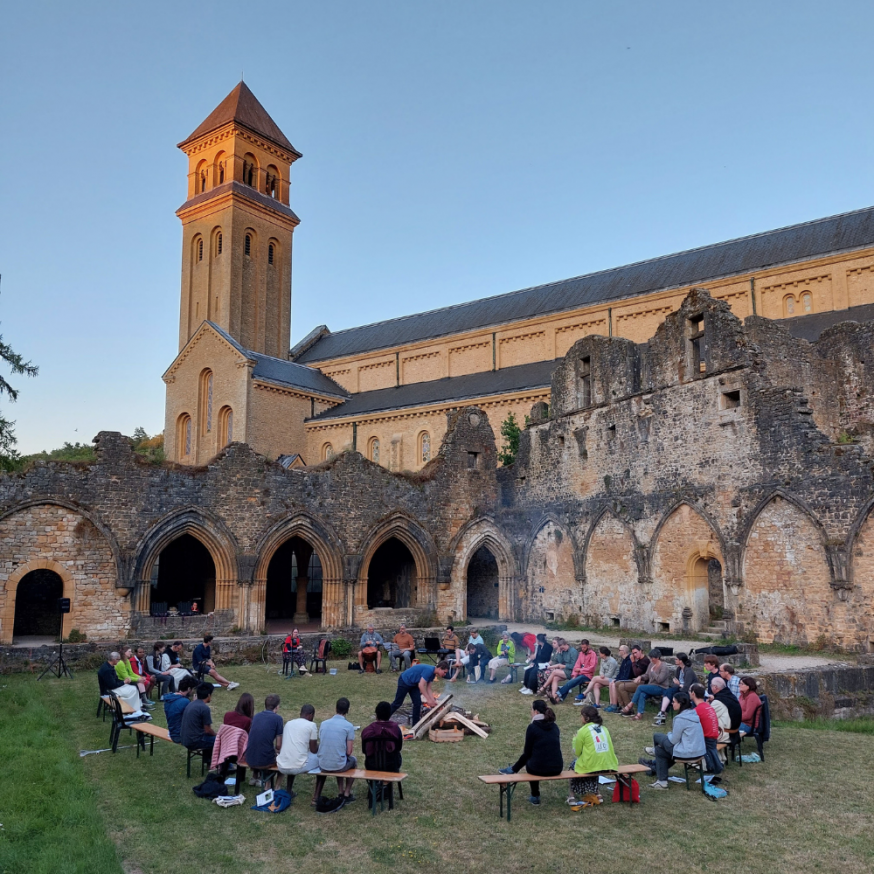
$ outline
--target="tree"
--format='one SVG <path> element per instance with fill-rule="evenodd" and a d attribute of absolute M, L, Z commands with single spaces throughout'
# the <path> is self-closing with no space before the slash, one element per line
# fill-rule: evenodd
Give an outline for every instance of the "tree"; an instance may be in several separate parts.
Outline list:
<path fill-rule="evenodd" d="M 498 454 L 498 461 L 504 466 L 508 466 L 513 464 L 516 458 L 518 452 L 521 429 L 517 422 L 513 413 L 511 412 L 501 425 L 500 432 L 505 441 L 502 448 Z"/>
<path fill-rule="evenodd" d="M 9 470 L 15 469 L 20 456 L 14 447 L 17 441 L 14 431 L 14 421 L 9 420 L 0 413 L 0 469 Z M 33 377 L 38 374 L 38 367 L 25 360 L 7 344 L 3 340 L 0 334 L 0 359 L 7 364 L 12 373 Z M 6 395 L 11 402 L 16 402 L 19 392 L 0 373 L 0 396 Z"/>

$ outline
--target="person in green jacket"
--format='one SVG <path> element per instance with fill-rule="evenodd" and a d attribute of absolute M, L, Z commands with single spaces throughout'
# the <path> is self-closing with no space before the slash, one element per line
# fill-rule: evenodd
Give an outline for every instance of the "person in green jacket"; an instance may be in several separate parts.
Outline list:
<path fill-rule="evenodd" d="M 502 637 L 497 646 L 497 656 L 489 661 L 488 666 L 490 673 L 489 682 L 493 684 L 496 680 L 496 671 L 500 667 L 515 663 L 516 651 L 514 641 L 510 638 L 509 632 L 504 631 Z M 510 683 L 511 674 L 509 674 L 502 683 Z"/>
<path fill-rule="evenodd" d="M 128 647 L 122 650 L 122 658 L 115 664 L 115 670 L 118 677 L 121 681 L 128 681 L 131 685 L 135 685 L 139 691 L 142 706 L 150 709 L 155 706 L 146 696 L 146 688 L 141 679 L 132 668 L 130 661 L 133 654 L 132 649 Z"/>
<path fill-rule="evenodd" d="M 599 788 L 598 772 L 615 771 L 618 767 L 618 762 L 609 732 L 602 724 L 602 718 L 598 710 L 589 704 L 581 708 L 582 726 L 574 737 L 572 743 L 574 752 L 577 756 L 573 770 L 578 774 L 597 775 L 570 779 L 570 795 L 566 802 L 576 810 L 603 803 Z M 578 800 L 578 796 L 582 796 L 582 800 Z"/>

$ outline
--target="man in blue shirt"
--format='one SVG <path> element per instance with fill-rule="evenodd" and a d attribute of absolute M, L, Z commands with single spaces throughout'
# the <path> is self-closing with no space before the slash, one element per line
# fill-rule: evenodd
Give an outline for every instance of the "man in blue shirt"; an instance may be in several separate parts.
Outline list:
<path fill-rule="evenodd" d="M 349 700 L 344 697 L 337 701 L 335 715 L 321 723 L 319 730 L 319 747 L 318 752 L 319 766 L 322 771 L 341 772 L 351 769 L 357 768 L 357 759 L 352 753 L 355 729 L 346 717 L 350 706 Z M 345 805 L 355 800 L 351 792 L 354 779 L 337 777 L 338 790 Z M 318 776 L 314 795 L 317 799 L 321 794 L 326 778 Z"/>
<path fill-rule="evenodd" d="M 284 726 L 282 717 L 277 713 L 280 703 L 280 696 L 270 693 L 265 700 L 265 709 L 254 716 L 250 727 L 247 747 L 245 753 L 246 762 L 256 771 L 265 771 L 272 768 L 276 763 L 277 753 L 281 748 Z M 254 774 L 252 779 L 259 779 Z"/>
<path fill-rule="evenodd" d="M 391 713 L 396 712 L 403 704 L 408 694 L 412 702 L 413 707 L 412 716 L 412 725 L 417 724 L 420 718 L 422 697 L 429 706 L 436 706 L 437 699 L 434 695 L 431 686 L 436 677 L 444 678 L 450 670 L 448 661 L 442 660 L 436 666 L 423 664 L 415 665 L 401 673 L 398 680 L 396 696 L 391 706 Z"/>
<path fill-rule="evenodd" d="M 375 660 L 376 664 L 376 673 L 381 673 L 381 659 L 382 653 L 379 647 L 385 647 L 384 640 L 380 634 L 374 631 L 374 627 L 372 624 L 367 626 L 367 630 L 362 634 L 360 642 L 360 649 L 358 653 L 359 669 L 360 674 L 365 673 L 365 661 L 371 662 Z"/>
<path fill-rule="evenodd" d="M 165 694 L 161 698 L 164 708 L 168 731 L 172 741 L 181 744 L 181 726 L 183 713 L 190 701 L 192 692 L 198 685 L 198 681 L 190 675 L 183 678 L 180 683 L 178 692 Z"/>
<path fill-rule="evenodd" d="M 202 642 L 195 647 L 192 658 L 192 665 L 195 672 L 210 676 L 213 679 L 223 687 L 232 690 L 238 687 L 239 683 L 229 681 L 219 674 L 216 669 L 215 664 L 211 657 L 211 643 L 214 638 L 212 634 L 205 634 Z"/>

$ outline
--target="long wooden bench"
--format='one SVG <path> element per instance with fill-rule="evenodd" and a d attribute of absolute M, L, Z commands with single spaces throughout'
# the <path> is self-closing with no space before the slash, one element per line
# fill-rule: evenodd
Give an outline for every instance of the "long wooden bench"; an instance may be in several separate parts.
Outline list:
<path fill-rule="evenodd" d="M 385 772 L 355 768 L 340 772 L 318 771 L 306 772 L 300 775 L 287 775 L 286 786 L 289 794 L 296 776 L 312 775 L 317 778 L 322 777 L 330 777 L 361 780 L 368 781 L 368 792 L 372 814 L 376 816 L 377 806 L 381 811 L 383 800 L 379 796 L 378 787 L 386 782 L 390 784 L 390 789 L 388 797 L 388 810 L 394 810 L 394 797 L 393 788 L 396 783 L 400 787 L 402 782 L 408 775 L 402 772 Z M 235 782 L 235 794 L 240 794 L 241 787 L 245 780 L 247 769 L 251 766 L 241 757 L 236 763 Z M 274 781 L 281 773 L 276 765 L 269 768 L 260 768 L 256 770 L 271 772 L 270 780 Z M 402 788 L 400 797 L 403 798 Z"/>
<path fill-rule="evenodd" d="M 172 740 L 167 729 L 150 723 L 134 723 L 131 727 L 140 734 L 150 738 L 150 745 L 149 754 L 153 756 L 154 742 L 155 738 L 172 743 Z M 139 757 L 140 745 L 138 742 L 137 747 L 137 757 Z"/>
<path fill-rule="evenodd" d="M 627 790 L 629 803 L 631 805 L 631 781 L 634 774 L 648 772 L 650 769 L 643 765 L 635 764 L 633 765 L 621 765 L 616 771 L 606 771 L 590 774 L 580 774 L 571 770 L 561 772 L 559 775 L 544 777 L 528 773 L 480 775 L 478 779 L 488 785 L 497 785 L 500 791 L 499 800 L 499 815 L 503 818 L 504 795 L 506 795 L 507 821 L 510 822 L 512 797 L 516 787 L 519 783 L 536 781 L 541 782 L 587 778 L 594 778 L 598 776 L 615 777 L 618 783 Z"/>

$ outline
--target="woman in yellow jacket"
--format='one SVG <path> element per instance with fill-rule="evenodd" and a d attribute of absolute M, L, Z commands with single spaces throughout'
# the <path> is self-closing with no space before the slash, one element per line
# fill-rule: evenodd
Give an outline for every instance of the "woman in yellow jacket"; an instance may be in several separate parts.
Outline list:
<path fill-rule="evenodd" d="M 609 732 L 602 724 L 602 718 L 598 710 L 590 705 L 586 705 L 581 708 L 582 725 L 573 739 L 573 750 L 577 757 L 574 766 L 574 771 L 578 774 L 597 775 L 570 779 L 570 796 L 566 802 L 576 810 L 602 803 L 599 787 L 598 772 L 614 771 L 619 767 Z M 578 796 L 582 796 L 582 801 L 578 800 Z"/>
<path fill-rule="evenodd" d="M 131 648 L 124 648 L 122 651 L 122 658 L 116 663 L 115 668 L 116 673 L 119 679 L 123 681 L 127 681 L 138 688 L 140 695 L 142 706 L 150 709 L 155 706 L 146 696 L 146 688 L 141 679 L 132 668 L 130 661 L 133 654 Z"/>

